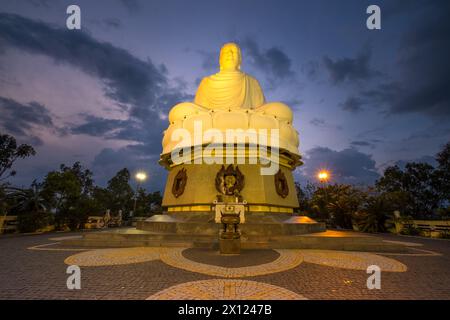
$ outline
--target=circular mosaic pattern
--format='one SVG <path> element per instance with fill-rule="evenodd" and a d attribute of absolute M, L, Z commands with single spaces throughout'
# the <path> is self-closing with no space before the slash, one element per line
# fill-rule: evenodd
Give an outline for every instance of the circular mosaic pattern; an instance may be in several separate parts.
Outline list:
<path fill-rule="evenodd" d="M 159 259 L 159 248 L 145 247 L 138 247 L 134 248 L 104 249 L 93 250 L 73 255 L 67 258 L 64 262 L 69 265 L 88 266 L 98 266 L 121 265 L 145 262 Z"/>
<path fill-rule="evenodd" d="M 243 277 L 264 275 L 288 270 L 297 266 L 303 261 L 302 255 L 299 254 L 299 250 L 275 250 L 280 256 L 275 261 L 254 266 L 250 266 L 234 268 L 230 268 L 219 266 L 201 263 L 190 260 L 183 256 L 182 252 L 187 249 L 181 248 L 161 248 L 161 260 L 165 263 L 174 267 L 194 272 L 226 278 L 238 278 Z"/>
<path fill-rule="evenodd" d="M 367 270 L 367 267 L 371 265 L 376 265 L 380 267 L 381 271 L 394 272 L 404 272 L 407 270 L 407 266 L 396 260 L 371 253 L 361 252 L 331 251 L 333 250 L 301 250 L 301 254 L 305 262 L 339 268 L 358 270 Z"/>
<path fill-rule="evenodd" d="M 241 250 L 240 254 L 230 255 L 222 255 L 218 250 L 202 248 L 190 248 L 182 251 L 182 255 L 186 258 L 192 261 L 205 264 L 218 266 L 232 268 L 236 268 L 259 265 L 269 263 L 274 261 L 280 257 L 280 255 L 277 251 L 270 249 L 249 249 Z"/>
<path fill-rule="evenodd" d="M 276 286 L 264 283 L 253 281 L 238 280 L 218 279 L 188 282 L 173 286 L 159 292 L 147 298 L 147 300 L 306 300 L 305 297 L 289 290 Z"/>

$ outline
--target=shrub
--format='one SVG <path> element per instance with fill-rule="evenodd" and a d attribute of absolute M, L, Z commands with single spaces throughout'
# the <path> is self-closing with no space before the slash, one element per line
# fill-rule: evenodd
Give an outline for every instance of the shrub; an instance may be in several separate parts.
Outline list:
<path fill-rule="evenodd" d="M 53 218 L 51 214 L 46 212 L 39 212 L 35 213 L 28 213 L 22 214 L 18 216 L 18 228 L 20 232 L 34 232 L 49 225 L 53 223 Z"/>
<path fill-rule="evenodd" d="M 417 236 L 420 235 L 420 229 L 417 228 L 411 225 L 407 225 L 409 226 L 405 226 L 401 231 L 400 234 L 405 235 Z"/>
<path fill-rule="evenodd" d="M 450 239 L 450 232 L 448 231 L 442 231 L 440 235 L 440 238 L 445 239 Z"/>

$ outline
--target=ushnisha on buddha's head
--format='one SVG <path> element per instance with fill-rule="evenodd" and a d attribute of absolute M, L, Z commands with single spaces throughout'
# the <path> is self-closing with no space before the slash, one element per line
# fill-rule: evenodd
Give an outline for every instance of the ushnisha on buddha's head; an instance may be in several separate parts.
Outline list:
<path fill-rule="evenodd" d="M 223 45 L 220 51 L 219 63 L 220 65 L 220 71 L 239 71 L 240 69 L 242 59 L 240 47 L 235 43 L 230 42 Z"/>

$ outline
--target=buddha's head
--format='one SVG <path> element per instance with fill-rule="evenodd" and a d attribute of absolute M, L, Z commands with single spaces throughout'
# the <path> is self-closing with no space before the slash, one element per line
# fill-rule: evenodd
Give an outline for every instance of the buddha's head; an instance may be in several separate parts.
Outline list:
<path fill-rule="evenodd" d="M 226 43 L 221 47 L 219 62 L 221 71 L 235 71 L 240 70 L 241 60 L 241 53 L 240 49 L 238 45 L 234 43 Z"/>

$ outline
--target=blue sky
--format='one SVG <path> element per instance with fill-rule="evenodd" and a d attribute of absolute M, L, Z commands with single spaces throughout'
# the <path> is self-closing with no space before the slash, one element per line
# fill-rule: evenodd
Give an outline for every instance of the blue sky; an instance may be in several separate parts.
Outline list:
<path fill-rule="evenodd" d="M 236 41 L 241 45 L 243 57 L 242 69 L 260 81 L 268 101 L 282 101 L 294 108 L 294 124 L 300 134 L 300 149 L 306 164 L 294 172 L 299 181 L 311 180 L 315 171 L 323 167 L 331 168 L 335 181 L 358 184 L 372 184 L 387 165 L 409 161 L 431 161 L 433 157 L 450 138 L 450 68 L 448 63 L 450 24 L 447 18 L 450 6 L 447 1 L 259 1 L 253 0 L 197 1 L 118 1 L 0 0 L 0 131 L 12 134 L 20 141 L 34 144 L 38 155 L 17 163 L 18 174 L 12 182 L 19 185 L 27 185 L 35 178 L 41 179 L 49 170 L 57 169 L 60 163 L 70 164 L 78 160 L 94 171 L 97 183 L 103 184 L 119 169 L 126 167 L 132 170 L 143 169 L 150 173 L 147 189 L 162 189 L 166 172 L 157 165 L 161 146 L 162 131 L 167 125 L 165 117 L 170 107 L 179 102 L 191 100 L 201 78 L 217 71 L 218 52 L 223 42 Z M 82 15 L 82 31 L 70 31 L 65 28 L 66 9 L 69 4 L 79 4 Z M 366 7 L 371 4 L 380 5 L 382 17 L 382 30 L 366 29 Z"/>

